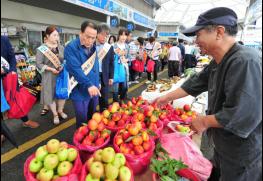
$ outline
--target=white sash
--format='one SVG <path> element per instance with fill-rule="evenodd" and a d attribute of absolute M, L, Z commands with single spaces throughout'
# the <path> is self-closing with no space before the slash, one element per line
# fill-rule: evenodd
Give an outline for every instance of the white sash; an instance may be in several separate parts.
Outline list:
<path fill-rule="evenodd" d="M 90 72 L 94 65 L 96 57 L 96 52 L 94 52 L 92 56 L 83 64 L 82 65 L 81 67 L 85 75 L 88 75 L 89 71 Z M 105 43 L 103 47 L 99 52 L 98 55 L 99 61 L 102 61 L 103 60 L 105 56 L 108 52 L 111 47 L 111 45 L 107 43 Z M 74 78 L 75 77 L 71 77 L 69 81 L 69 95 L 78 83 Z"/>
<path fill-rule="evenodd" d="M 40 50 L 52 63 L 55 67 L 57 69 L 61 67 L 61 63 L 59 59 L 46 45 L 41 45 L 43 46 L 38 47 L 38 50 Z"/>

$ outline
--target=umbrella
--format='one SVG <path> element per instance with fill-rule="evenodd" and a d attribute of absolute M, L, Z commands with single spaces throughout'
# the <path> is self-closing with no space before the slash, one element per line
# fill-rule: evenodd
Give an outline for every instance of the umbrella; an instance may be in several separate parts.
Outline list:
<path fill-rule="evenodd" d="M 17 149 L 18 147 L 18 146 L 14 136 L 11 132 L 10 130 L 6 125 L 2 119 L 1 124 L 1 134 L 3 134 Z"/>

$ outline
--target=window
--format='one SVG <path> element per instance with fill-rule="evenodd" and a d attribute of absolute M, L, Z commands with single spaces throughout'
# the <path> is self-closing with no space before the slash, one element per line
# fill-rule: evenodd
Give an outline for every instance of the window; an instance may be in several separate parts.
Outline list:
<path fill-rule="evenodd" d="M 29 29 L 28 33 L 28 37 L 29 49 L 29 54 L 31 55 L 35 55 L 36 53 L 36 49 L 41 45 L 43 41 L 42 40 L 42 32 L 40 31 L 30 31 Z"/>

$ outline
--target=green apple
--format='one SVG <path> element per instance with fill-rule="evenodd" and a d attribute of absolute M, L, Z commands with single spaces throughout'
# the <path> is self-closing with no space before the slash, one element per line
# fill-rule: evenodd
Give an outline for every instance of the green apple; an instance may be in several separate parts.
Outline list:
<path fill-rule="evenodd" d="M 125 166 L 121 166 L 119 172 L 120 172 L 119 175 L 119 180 L 122 181 L 130 181 L 131 177 L 131 172 L 129 168 Z"/>
<path fill-rule="evenodd" d="M 104 167 L 102 163 L 97 161 L 96 161 L 92 163 L 90 169 L 90 173 L 92 177 L 93 178 L 95 178 L 100 179 L 103 175 L 104 177 Z"/>
<path fill-rule="evenodd" d="M 50 154 L 46 156 L 44 160 L 44 168 L 49 169 L 47 170 L 51 170 L 55 168 L 56 168 L 59 162 L 58 156 L 55 154 Z"/>
<path fill-rule="evenodd" d="M 73 166 L 71 162 L 67 161 L 62 161 L 58 166 L 57 171 L 59 176 L 64 176 L 68 174 L 72 168 Z"/>
<path fill-rule="evenodd" d="M 60 144 L 59 140 L 56 139 L 52 139 L 48 141 L 46 147 L 47 145 L 47 151 L 50 153 L 57 153 L 59 149 L 60 145 Z"/>
<path fill-rule="evenodd" d="M 93 163 L 94 159 L 93 155 L 92 157 L 91 157 L 86 161 L 86 165 L 87 171 L 89 171 L 92 163 Z"/>
<path fill-rule="evenodd" d="M 125 156 L 121 153 L 117 153 L 115 156 L 114 161 L 112 163 L 115 167 L 119 168 L 124 165 L 125 165 L 126 161 L 126 160 Z"/>
<path fill-rule="evenodd" d="M 39 180 L 42 181 L 50 181 L 52 178 L 54 174 L 54 171 L 53 170 L 49 170 L 45 168 L 42 168 L 39 173 Z"/>
<path fill-rule="evenodd" d="M 68 149 L 63 147 L 60 147 L 57 153 L 60 163 L 62 161 L 66 161 L 68 157 Z"/>
<path fill-rule="evenodd" d="M 113 180 L 117 178 L 119 173 L 119 169 L 110 163 L 108 163 L 105 168 L 105 175 L 107 179 L 109 179 Z"/>
<path fill-rule="evenodd" d="M 100 181 L 100 179 L 96 179 L 92 178 L 91 174 L 88 174 L 85 179 L 85 181 Z"/>
<path fill-rule="evenodd" d="M 103 148 L 102 155 L 102 161 L 108 163 L 110 163 L 114 161 L 115 156 L 115 152 L 113 148 L 112 147 L 108 147 L 104 149 Z"/>
<path fill-rule="evenodd" d="M 35 173 L 39 172 L 43 165 L 41 161 L 39 161 L 35 158 L 33 159 L 32 159 L 29 165 L 29 168 L 30 172 Z"/>
<path fill-rule="evenodd" d="M 67 160 L 71 162 L 72 162 L 76 159 L 78 154 L 77 150 L 73 148 L 69 148 L 68 151 L 68 156 Z"/>
<path fill-rule="evenodd" d="M 101 149 L 97 150 L 94 154 L 94 160 L 97 161 L 101 161 L 102 159 L 102 151 L 104 150 Z"/>
<path fill-rule="evenodd" d="M 47 152 L 46 146 L 42 146 L 38 148 L 35 154 L 37 160 L 39 161 L 43 161 L 46 156 L 48 155 L 48 150 Z"/>

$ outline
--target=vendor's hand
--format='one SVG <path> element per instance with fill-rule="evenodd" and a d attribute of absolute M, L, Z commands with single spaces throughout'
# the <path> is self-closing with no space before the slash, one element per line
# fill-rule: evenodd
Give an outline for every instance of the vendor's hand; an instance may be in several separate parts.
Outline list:
<path fill-rule="evenodd" d="M 51 68 L 51 72 L 54 74 L 57 74 L 61 71 L 56 70 L 55 68 Z"/>
<path fill-rule="evenodd" d="M 109 79 L 109 84 L 110 86 L 113 85 L 113 79 Z"/>
<path fill-rule="evenodd" d="M 95 86 L 92 86 L 88 88 L 88 91 L 91 97 L 95 96 L 99 96 L 100 94 L 100 93 L 99 89 Z"/>
<path fill-rule="evenodd" d="M 198 132 L 196 133 L 200 134 L 206 130 L 208 129 L 208 127 L 206 123 L 206 117 L 204 116 L 199 115 L 191 121 L 191 128 L 192 130 Z"/>
<path fill-rule="evenodd" d="M 170 101 L 166 96 L 162 96 L 162 97 L 157 98 L 152 102 L 156 104 L 158 105 L 156 106 L 160 106 L 165 105 Z"/>

